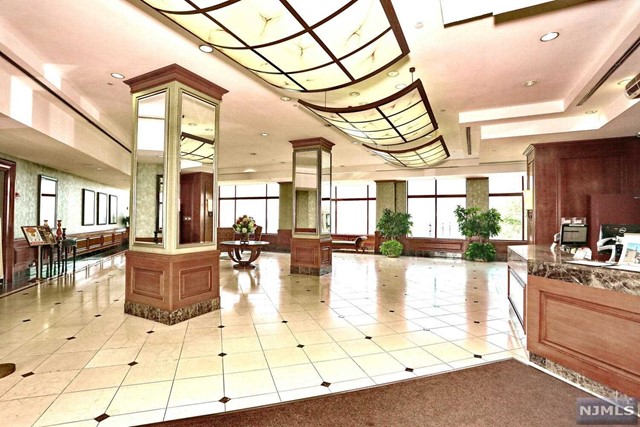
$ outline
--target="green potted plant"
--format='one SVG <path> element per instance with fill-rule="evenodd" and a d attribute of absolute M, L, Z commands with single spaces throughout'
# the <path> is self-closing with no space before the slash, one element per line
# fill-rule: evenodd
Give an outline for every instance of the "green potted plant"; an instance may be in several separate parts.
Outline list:
<path fill-rule="evenodd" d="M 394 212 L 389 209 L 384 209 L 383 213 L 376 226 L 377 229 L 380 233 L 387 241 L 383 242 L 380 247 L 380 252 L 389 257 L 396 257 L 403 253 L 403 245 L 397 239 L 399 237 L 411 234 L 411 228 L 413 224 L 411 220 L 411 214 L 399 212 Z"/>
<path fill-rule="evenodd" d="M 476 207 L 464 208 L 458 205 L 454 211 L 461 234 L 470 241 L 468 249 L 465 252 L 465 258 L 470 260 L 483 261 L 491 261 L 495 260 L 496 254 L 495 247 L 488 240 L 492 237 L 497 236 L 501 229 L 501 214 L 494 208 L 484 211 Z"/>

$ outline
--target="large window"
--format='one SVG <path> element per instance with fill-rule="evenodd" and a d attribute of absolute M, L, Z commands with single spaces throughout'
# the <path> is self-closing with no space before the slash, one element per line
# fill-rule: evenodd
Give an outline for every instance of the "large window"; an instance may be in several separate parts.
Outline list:
<path fill-rule="evenodd" d="M 466 179 L 449 179 L 409 180 L 407 189 L 408 197 L 408 211 L 411 215 L 413 223 L 412 232 L 412 237 L 451 238 L 462 238 L 455 219 L 454 210 L 457 205 L 466 206 Z"/>
<path fill-rule="evenodd" d="M 497 174 L 489 176 L 489 206 L 496 209 L 500 212 L 502 220 L 501 225 L 501 233 L 493 239 L 512 240 L 526 240 L 524 223 L 523 192 L 525 180 L 524 173 L 513 173 L 511 174 Z"/>
<path fill-rule="evenodd" d="M 334 183 L 332 187 L 333 217 L 331 232 L 335 234 L 374 234 L 375 230 L 375 216 L 376 212 L 375 183 L 362 183 L 356 184 L 338 183 Z"/>
<path fill-rule="evenodd" d="M 258 225 L 263 226 L 263 233 L 277 233 L 279 222 L 279 186 L 276 182 L 267 184 L 227 185 L 221 185 L 219 188 L 220 199 L 219 204 L 219 227 L 231 227 L 238 217 L 245 214 L 253 217 Z"/>

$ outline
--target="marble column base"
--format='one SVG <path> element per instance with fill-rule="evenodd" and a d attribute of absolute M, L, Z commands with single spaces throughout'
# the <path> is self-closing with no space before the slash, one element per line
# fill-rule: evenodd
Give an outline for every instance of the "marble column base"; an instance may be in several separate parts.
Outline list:
<path fill-rule="evenodd" d="M 220 298 L 218 297 L 211 300 L 207 300 L 171 311 L 162 309 L 139 303 L 135 303 L 130 301 L 125 301 L 124 311 L 128 314 L 154 321 L 168 325 L 173 325 L 215 310 L 220 309 Z"/>
<path fill-rule="evenodd" d="M 291 274 L 299 274 L 317 276 L 321 276 L 332 272 L 332 265 L 319 268 L 311 267 L 291 266 L 290 271 Z"/>
<path fill-rule="evenodd" d="M 593 380 L 585 376 L 548 359 L 530 352 L 529 355 L 529 360 L 539 366 L 567 380 L 603 397 L 618 399 L 630 399 L 632 397 Z"/>

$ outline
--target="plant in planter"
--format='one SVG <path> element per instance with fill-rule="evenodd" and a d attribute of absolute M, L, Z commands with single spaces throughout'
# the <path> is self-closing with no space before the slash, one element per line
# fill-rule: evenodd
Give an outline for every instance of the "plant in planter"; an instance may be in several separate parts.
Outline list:
<path fill-rule="evenodd" d="M 465 259 L 484 261 L 491 261 L 495 260 L 496 254 L 495 248 L 492 243 L 488 242 L 489 238 L 498 235 L 501 229 L 501 214 L 494 208 L 482 212 L 478 207 L 464 208 L 458 205 L 454 211 L 461 234 L 470 241 L 468 249 L 465 252 Z"/>
<path fill-rule="evenodd" d="M 382 243 L 380 247 L 380 252 L 384 255 L 391 257 L 397 257 L 403 252 L 403 246 L 397 239 L 398 237 L 408 235 L 411 233 L 411 228 L 413 224 L 411 220 L 411 214 L 399 212 L 394 212 L 389 209 L 385 209 L 376 226 L 377 229 L 384 238 L 388 239 L 387 241 Z"/>

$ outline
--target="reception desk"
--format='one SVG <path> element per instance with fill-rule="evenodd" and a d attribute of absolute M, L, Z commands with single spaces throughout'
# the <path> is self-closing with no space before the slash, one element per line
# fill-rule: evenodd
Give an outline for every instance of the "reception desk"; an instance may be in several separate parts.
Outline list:
<path fill-rule="evenodd" d="M 508 256 L 510 301 L 522 319 L 527 336 L 527 347 L 531 361 L 590 390 L 607 397 L 640 397 L 640 273 L 574 264 L 572 255 L 550 250 L 548 246 L 510 246 Z"/>

